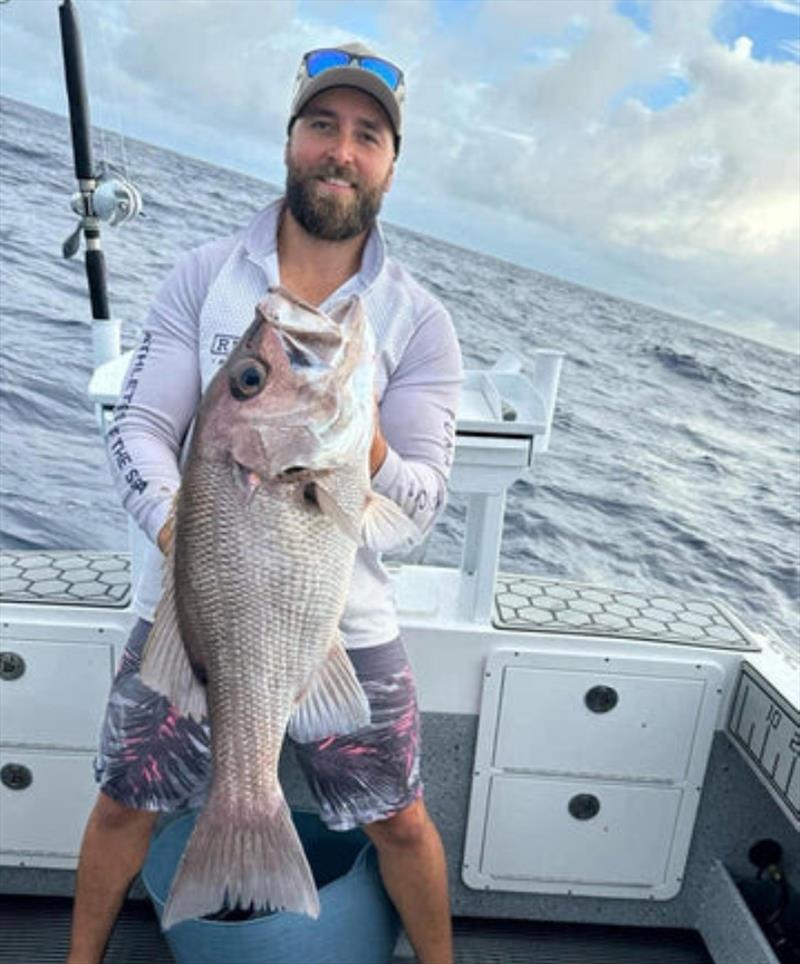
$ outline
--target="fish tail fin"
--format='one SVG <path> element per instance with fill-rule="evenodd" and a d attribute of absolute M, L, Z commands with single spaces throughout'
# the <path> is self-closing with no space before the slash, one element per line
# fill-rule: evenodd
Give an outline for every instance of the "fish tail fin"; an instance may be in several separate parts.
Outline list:
<path fill-rule="evenodd" d="M 305 913 L 315 919 L 319 914 L 319 898 L 315 883 L 283 793 L 277 787 L 259 812 L 248 807 L 248 814 L 232 812 L 230 805 L 215 805 L 213 792 L 190 837 L 173 881 L 162 919 L 162 926 L 165 931 L 183 920 L 200 917 L 220 910 L 223 906 L 251 908 L 257 913 L 267 909 Z"/>

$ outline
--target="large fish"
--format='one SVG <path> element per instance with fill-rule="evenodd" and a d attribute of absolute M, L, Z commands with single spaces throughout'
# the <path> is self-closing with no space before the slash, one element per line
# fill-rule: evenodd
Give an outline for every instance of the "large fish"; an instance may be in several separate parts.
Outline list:
<path fill-rule="evenodd" d="M 353 731 L 369 722 L 369 706 L 343 647 L 339 627 L 359 542 L 379 550 L 414 540 L 415 527 L 395 504 L 370 491 L 369 456 L 374 420 L 372 335 L 357 297 L 328 316 L 277 288 L 257 308 L 255 320 L 206 390 L 200 404 L 174 512 L 174 547 L 165 561 L 164 591 L 145 650 L 141 674 L 145 683 L 170 697 L 181 712 L 210 718 L 213 773 L 209 793 L 173 881 L 162 922 L 165 929 L 182 920 L 214 912 L 224 905 L 319 914 L 318 893 L 278 780 L 278 760 L 285 731 L 304 742 Z"/>

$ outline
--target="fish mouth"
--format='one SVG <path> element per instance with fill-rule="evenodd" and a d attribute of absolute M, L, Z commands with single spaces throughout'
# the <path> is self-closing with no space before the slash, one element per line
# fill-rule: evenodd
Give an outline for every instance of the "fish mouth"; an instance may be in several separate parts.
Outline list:
<path fill-rule="evenodd" d="M 328 471 L 314 468 L 310 466 L 298 465 L 292 465 L 283 469 L 275 475 L 275 481 L 281 483 L 305 484 L 329 473 Z"/>
<path fill-rule="evenodd" d="M 236 487 L 243 495 L 245 502 L 249 504 L 258 489 L 263 485 L 265 480 L 257 472 L 233 458 L 230 463 Z M 304 465 L 294 464 L 280 470 L 271 477 L 273 482 L 285 484 L 306 484 L 321 476 L 329 473 Z"/>
<path fill-rule="evenodd" d="M 297 465 L 292 465 L 279 472 L 276 477 L 279 479 L 288 479 L 292 480 L 297 478 L 303 474 L 309 471 L 307 466 Z"/>

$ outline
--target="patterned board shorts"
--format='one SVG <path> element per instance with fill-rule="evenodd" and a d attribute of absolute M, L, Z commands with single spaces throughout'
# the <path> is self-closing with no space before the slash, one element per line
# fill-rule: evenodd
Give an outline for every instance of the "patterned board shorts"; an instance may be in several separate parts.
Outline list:
<path fill-rule="evenodd" d="M 419 771 L 419 719 L 414 678 L 400 637 L 388 644 L 347 651 L 371 708 L 371 724 L 355 733 L 304 744 L 294 742 L 294 752 L 320 808 L 320 817 L 333 830 L 346 830 L 392 816 L 422 795 Z M 145 686 L 137 673 L 151 623 L 140 619 L 131 633 L 113 683 L 100 736 L 99 752 L 95 761 L 95 776 L 101 790 L 119 803 L 137 809 L 164 811 L 201 806 L 207 793 L 211 768 L 208 722 L 179 715 L 168 699 Z"/>

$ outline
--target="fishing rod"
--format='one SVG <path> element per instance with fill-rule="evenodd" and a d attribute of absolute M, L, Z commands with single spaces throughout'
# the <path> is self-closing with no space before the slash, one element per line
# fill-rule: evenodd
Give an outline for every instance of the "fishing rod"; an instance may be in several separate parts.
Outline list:
<path fill-rule="evenodd" d="M 109 306 L 105 257 L 101 247 L 100 222 L 116 226 L 141 213 L 141 194 L 136 187 L 118 174 L 111 174 L 106 170 L 96 171 L 92 157 L 91 126 L 81 37 L 76 7 L 71 0 L 62 0 L 59 15 L 75 174 L 79 190 L 71 199 L 71 207 L 79 217 L 77 228 L 63 244 L 62 253 L 65 258 L 71 258 L 78 252 L 82 235 L 85 241 L 85 265 L 91 305 L 96 365 L 119 355 L 119 323 L 111 320 Z"/>

